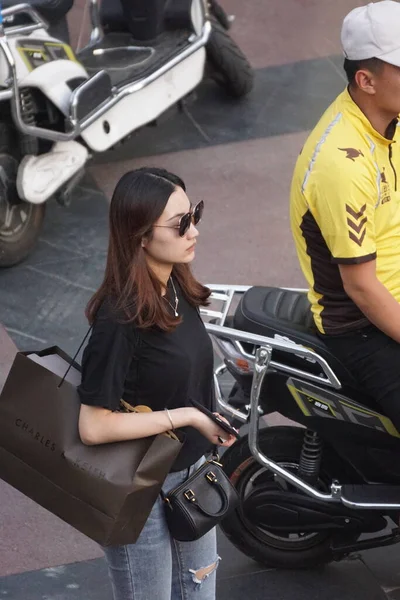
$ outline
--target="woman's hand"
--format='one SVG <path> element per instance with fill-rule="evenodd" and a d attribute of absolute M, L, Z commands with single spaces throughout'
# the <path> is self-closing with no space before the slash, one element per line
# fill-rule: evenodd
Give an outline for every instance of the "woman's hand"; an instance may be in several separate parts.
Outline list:
<path fill-rule="evenodd" d="M 206 415 L 195 408 L 194 409 L 192 425 L 194 427 L 214 445 L 217 445 L 225 447 L 230 447 L 236 440 L 235 436 L 227 432 L 220 427 Z M 226 418 L 217 413 L 213 413 L 228 424 L 229 422 Z"/>
<path fill-rule="evenodd" d="M 229 438 L 235 438 L 232 440 L 234 441 L 229 443 L 229 446 L 231 446 L 237 438 L 231 434 L 230 434 L 224 430 L 224 435 L 219 438 L 221 445 L 225 445 L 225 443 L 223 443 L 227 441 L 227 435 L 228 437 Z M 232 427 L 231 423 L 222 415 L 216 412 L 212 413 L 214 414 L 224 421 L 231 427 Z M 234 428 L 237 432 L 239 431 L 235 428 Z"/>

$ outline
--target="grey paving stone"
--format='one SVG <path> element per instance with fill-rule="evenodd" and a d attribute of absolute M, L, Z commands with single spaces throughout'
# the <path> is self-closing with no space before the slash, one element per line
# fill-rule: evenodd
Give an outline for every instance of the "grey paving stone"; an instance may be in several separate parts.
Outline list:
<path fill-rule="evenodd" d="M 285 571 L 261 570 L 245 573 L 238 572 L 235 561 L 230 562 L 229 551 L 223 559 L 231 566 L 230 573 L 219 570 L 217 581 L 217 600 L 240 600 L 245 597 L 255 600 L 384 600 L 386 596 L 361 561 L 348 561 L 315 571 Z M 111 600 L 112 596 L 104 559 L 89 561 L 1 578 L 0 583 L 0 596 L 12 600 Z M 153 565 L 155 575 L 157 566 Z"/>
<path fill-rule="evenodd" d="M 359 561 L 348 561 L 333 565 L 318 571 L 272 571 L 255 573 L 221 580 L 218 587 L 218 600 L 231 600 L 246 597 L 252 600 L 385 600 L 386 596 L 364 565 Z"/>

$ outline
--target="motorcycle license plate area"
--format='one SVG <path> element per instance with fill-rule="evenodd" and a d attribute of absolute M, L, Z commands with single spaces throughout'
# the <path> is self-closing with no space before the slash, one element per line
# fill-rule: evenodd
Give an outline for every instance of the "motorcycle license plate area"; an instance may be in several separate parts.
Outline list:
<path fill-rule="evenodd" d="M 74 53 L 71 47 L 67 44 L 59 42 L 29 39 L 18 40 L 17 47 L 18 51 L 30 72 L 38 67 L 46 63 L 61 59 L 68 60 L 77 61 Z"/>

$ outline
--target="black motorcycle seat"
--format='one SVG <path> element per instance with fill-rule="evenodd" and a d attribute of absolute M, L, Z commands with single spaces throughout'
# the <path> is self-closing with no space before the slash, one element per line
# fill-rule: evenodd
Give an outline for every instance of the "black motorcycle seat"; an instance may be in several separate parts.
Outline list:
<path fill-rule="evenodd" d="M 65 17 L 73 5 L 73 0 L 27 0 L 27 3 L 35 9 L 50 23 L 54 23 Z M 2 0 L 2 7 L 3 9 L 12 7 L 22 3 L 22 0 Z"/>
<path fill-rule="evenodd" d="M 276 336 L 285 337 L 294 342 L 315 350 L 321 356 L 326 360 L 342 384 L 357 388 L 357 383 L 355 379 L 345 366 L 331 353 L 323 341 L 318 335 L 314 323 L 310 305 L 306 292 L 300 291 L 287 290 L 280 288 L 255 286 L 249 289 L 243 296 L 236 310 L 234 317 L 234 328 L 273 338 Z M 305 360 L 299 359 L 303 369 Z"/>
<path fill-rule="evenodd" d="M 100 16 L 102 24 L 106 32 L 130 32 L 135 40 L 146 41 L 153 40 L 163 31 L 164 12 L 166 0 L 102 0 L 100 7 Z"/>

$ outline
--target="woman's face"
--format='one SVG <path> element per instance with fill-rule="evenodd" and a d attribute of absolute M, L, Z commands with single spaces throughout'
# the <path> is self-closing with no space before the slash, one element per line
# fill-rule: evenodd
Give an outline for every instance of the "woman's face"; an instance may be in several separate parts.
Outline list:
<path fill-rule="evenodd" d="M 180 218 L 191 210 L 191 204 L 186 194 L 181 187 L 177 187 L 175 191 L 172 193 L 162 214 L 153 227 L 151 239 L 143 239 L 142 244 L 148 257 L 155 262 L 169 265 L 183 263 L 189 263 L 194 259 L 196 239 L 199 233 L 192 222 L 184 237 L 179 237 L 179 224 Z"/>

